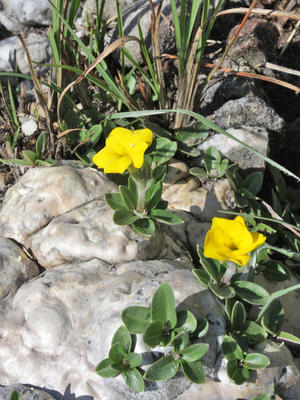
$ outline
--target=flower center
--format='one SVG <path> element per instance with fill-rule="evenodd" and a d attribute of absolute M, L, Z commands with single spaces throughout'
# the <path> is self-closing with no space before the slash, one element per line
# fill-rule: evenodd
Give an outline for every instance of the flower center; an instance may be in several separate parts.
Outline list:
<path fill-rule="evenodd" d="M 134 146 L 133 142 L 132 144 L 131 142 L 130 147 L 133 148 Z"/>

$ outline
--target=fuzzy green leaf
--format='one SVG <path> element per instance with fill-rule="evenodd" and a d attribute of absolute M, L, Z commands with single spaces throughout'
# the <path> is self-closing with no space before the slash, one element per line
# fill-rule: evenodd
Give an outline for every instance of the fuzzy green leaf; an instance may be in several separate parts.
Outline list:
<path fill-rule="evenodd" d="M 210 146 L 206 151 L 204 155 L 204 162 L 206 170 L 209 171 L 213 169 L 218 169 L 220 165 L 221 160 L 221 156 L 219 151 L 218 151 L 216 147 L 212 146 Z"/>
<path fill-rule="evenodd" d="M 259 285 L 252 282 L 246 281 L 238 281 L 234 282 L 233 286 L 238 296 L 242 298 L 245 301 L 251 304 L 259 305 L 263 305 L 266 304 L 270 295 L 269 294 L 264 288 Z"/>
<path fill-rule="evenodd" d="M 151 212 L 151 217 L 162 223 L 173 225 L 174 224 L 181 224 L 185 222 L 181 219 L 181 218 L 170 212 L 166 210 L 162 209 L 152 209 Z"/>
<path fill-rule="evenodd" d="M 256 195 L 258 194 L 261 188 L 263 180 L 263 176 L 262 172 L 261 172 L 257 171 L 259 172 L 254 172 L 247 176 L 243 182 L 242 184 L 242 188 L 244 188 Z"/>
<path fill-rule="evenodd" d="M 112 367 L 112 361 L 109 359 L 111 358 L 107 358 L 102 361 L 96 366 L 96 373 L 100 375 L 101 377 L 108 378 L 112 377 L 117 376 L 120 372 Z"/>
<path fill-rule="evenodd" d="M 175 360 L 173 356 L 169 355 L 166 356 L 161 358 L 152 364 L 146 371 L 144 377 L 144 379 L 151 381 L 155 381 L 166 380 L 171 378 L 177 373 L 179 365 L 179 361 Z"/>
<path fill-rule="evenodd" d="M 175 299 L 173 291 L 171 287 L 167 282 L 163 282 L 153 295 L 151 309 L 151 317 L 153 321 L 159 321 L 164 324 L 168 322 L 170 323 L 170 327 L 171 329 L 175 328 L 177 321 L 177 317 L 175 307 Z"/>
<path fill-rule="evenodd" d="M 242 330 L 246 320 L 246 311 L 244 306 L 241 302 L 237 301 L 236 301 L 234 305 L 232 310 L 230 319 L 231 325 L 231 330 L 235 331 L 239 331 Z"/>
<path fill-rule="evenodd" d="M 139 217 L 134 215 L 133 213 L 125 209 L 119 209 L 115 211 L 113 215 L 113 220 L 115 224 L 120 225 L 128 225 L 132 224 L 139 219 Z"/>
<path fill-rule="evenodd" d="M 149 211 L 156 207 L 158 204 L 161 198 L 162 194 L 162 181 L 158 181 L 150 186 L 151 187 L 147 190 L 146 197 L 146 209 Z"/>
<path fill-rule="evenodd" d="M 236 293 L 233 287 L 229 286 L 225 286 L 221 287 L 219 285 L 209 281 L 208 286 L 213 293 L 219 298 L 222 300 L 235 297 Z"/>
<path fill-rule="evenodd" d="M 206 272 L 215 283 L 217 283 L 219 279 L 221 271 L 221 266 L 219 261 L 207 258 L 204 256 L 202 248 L 198 245 L 197 246 L 197 252 L 201 263 Z"/>
<path fill-rule="evenodd" d="M 124 348 L 120 343 L 116 343 L 111 346 L 109 353 L 109 357 L 111 361 L 115 363 L 119 363 L 123 360 L 124 356 L 126 353 Z"/>
<path fill-rule="evenodd" d="M 142 306 L 132 306 L 124 309 L 121 315 L 122 320 L 129 332 L 136 334 L 143 334 L 146 328 L 151 321 L 151 313 L 150 309 Z"/>
<path fill-rule="evenodd" d="M 39 136 L 36 142 L 36 158 L 39 159 L 44 151 L 46 146 L 47 140 L 45 132 L 42 132 Z"/>
<path fill-rule="evenodd" d="M 257 343 L 264 341 L 267 337 L 268 335 L 264 328 L 252 321 L 247 321 L 244 326 L 243 330 L 243 334 L 246 335 L 247 338 L 249 342 L 259 342 Z"/>
<path fill-rule="evenodd" d="M 270 365 L 270 361 L 268 357 L 262 354 L 258 353 L 249 353 L 251 354 L 247 354 L 244 360 L 244 366 L 248 369 L 255 370 L 265 368 Z"/>
<path fill-rule="evenodd" d="M 119 186 L 119 189 L 122 200 L 125 207 L 128 211 L 132 211 L 136 208 L 137 202 L 137 196 L 134 191 L 133 193 L 125 186 Z"/>
<path fill-rule="evenodd" d="M 115 333 L 112 339 L 111 345 L 120 345 L 123 351 L 127 353 L 130 351 L 132 344 L 132 339 L 130 333 L 126 328 L 125 326 L 120 326 Z"/>
<path fill-rule="evenodd" d="M 35 161 L 37 160 L 37 156 L 35 152 L 31 150 L 23 150 L 22 153 L 22 155 L 25 161 L 30 165 L 35 165 Z"/>
<path fill-rule="evenodd" d="M 269 333 L 273 334 L 277 334 L 279 333 L 284 322 L 284 309 L 280 301 L 281 300 L 275 299 L 268 308 L 261 321 L 262 325 Z"/>
<path fill-rule="evenodd" d="M 155 140 L 154 147 L 154 151 L 153 151 L 155 163 L 159 165 L 163 164 L 171 159 L 174 155 L 177 149 L 177 143 L 170 140 L 169 139 L 160 137 Z"/>
<path fill-rule="evenodd" d="M 235 360 L 230 360 L 228 362 L 226 370 L 229 377 L 235 384 L 240 385 L 249 380 L 249 374 L 250 376 L 248 369 L 238 365 L 240 364 Z"/>
<path fill-rule="evenodd" d="M 238 344 L 232 337 L 228 336 L 224 336 L 221 347 L 222 351 L 223 354 L 226 359 L 230 361 L 233 360 L 241 360 L 245 357 L 243 357 L 243 352 L 241 348 Z"/>
<path fill-rule="evenodd" d="M 263 273 L 266 278 L 271 281 L 276 282 L 281 282 L 290 279 L 291 275 L 290 271 L 289 270 L 284 264 L 279 261 L 275 260 L 268 260 L 263 264 L 265 268 L 264 267 Z"/>
<path fill-rule="evenodd" d="M 159 321 L 155 321 L 148 325 L 144 332 L 143 339 L 144 343 L 151 347 L 155 347 L 159 345 L 164 346 L 165 346 L 170 342 L 171 338 L 171 337 L 168 331 L 164 330 L 165 325 L 163 322 Z"/>
<path fill-rule="evenodd" d="M 194 274 L 198 279 L 204 286 L 208 286 L 208 285 L 210 281 L 210 277 L 207 273 L 207 272 L 203 270 L 196 268 L 198 269 L 193 269 L 192 271 Z"/>
<path fill-rule="evenodd" d="M 277 337 L 280 339 L 293 343 L 300 344 L 300 338 L 292 334 L 286 332 L 280 331 Z"/>
<path fill-rule="evenodd" d="M 181 358 L 180 363 L 180 364 L 185 376 L 190 380 L 198 384 L 202 384 L 205 383 L 205 375 L 201 361 L 192 362 L 188 362 Z"/>
<path fill-rule="evenodd" d="M 142 376 L 140 372 L 135 368 L 134 368 L 123 372 L 123 375 L 125 382 L 129 388 L 136 392 L 143 392 L 144 390 L 144 381 Z"/>
<path fill-rule="evenodd" d="M 121 195 L 118 193 L 107 193 L 104 195 L 106 203 L 114 210 L 123 210 L 125 207 Z"/>
<path fill-rule="evenodd" d="M 13 389 L 10 393 L 10 395 L 9 400 L 22 400 L 22 396 L 18 391 L 14 390 Z"/>
<path fill-rule="evenodd" d="M 138 232 L 140 234 L 144 236 L 149 237 L 153 236 L 155 232 L 155 223 L 149 218 L 141 218 L 137 220 L 132 224 L 132 228 Z"/>
<path fill-rule="evenodd" d="M 207 353 L 209 346 L 208 344 L 204 343 L 197 343 L 184 348 L 184 349 L 180 351 L 181 356 L 182 354 L 182 359 L 190 363 L 190 362 L 194 362 L 199 360 Z"/>
<path fill-rule="evenodd" d="M 165 165 L 157 165 L 152 172 L 152 177 L 154 181 L 155 182 L 162 181 L 164 178 L 166 174 L 166 171 L 167 169 Z"/>
<path fill-rule="evenodd" d="M 266 393 L 262 393 L 264 394 L 260 394 L 252 398 L 251 400 L 271 400 L 271 395 Z"/>
<path fill-rule="evenodd" d="M 195 332 L 197 337 L 200 338 L 206 335 L 207 332 L 209 328 L 209 323 L 206 318 L 202 317 L 201 318 L 197 320 L 197 325 L 196 332 Z"/>
<path fill-rule="evenodd" d="M 124 356 L 124 360 L 125 360 L 129 363 L 129 367 L 131 368 L 135 368 L 140 366 L 142 364 L 143 358 L 141 354 L 133 353 L 129 353 Z"/>
<path fill-rule="evenodd" d="M 172 346 L 173 346 L 175 351 L 177 352 L 184 349 L 184 348 L 190 344 L 190 341 L 189 336 L 187 332 L 181 332 L 175 336 L 172 342 Z"/>
<path fill-rule="evenodd" d="M 197 321 L 193 314 L 189 311 L 188 311 L 182 310 L 184 311 L 178 311 L 177 314 L 177 320 L 176 329 L 180 329 L 181 328 L 185 330 L 187 332 L 191 333 L 195 331 L 197 327 Z"/>

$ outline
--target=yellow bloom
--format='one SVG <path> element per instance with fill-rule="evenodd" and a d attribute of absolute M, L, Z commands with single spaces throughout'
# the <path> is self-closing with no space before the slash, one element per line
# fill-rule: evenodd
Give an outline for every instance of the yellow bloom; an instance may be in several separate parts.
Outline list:
<path fill-rule="evenodd" d="M 142 129 L 134 131 L 120 127 L 113 129 L 106 140 L 106 146 L 93 156 L 92 161 L 96 164 L 98 168 L 103 168 L 105 173 L 118 173 L 122 174 L 130 165 L 138 169 L 142 167 L 144 160 L 144 154 L 147 148 L 151 145 L 153 138 L 152 130 L 146 129 Z"/>
<path fill-rule="evenodd" d="M 206 236 L 204 246 L 204 255 L 209 258 L 213 258 L 222 262 L 230 260 L 241 266 L 243 266 L 247 264 L 250 258 L 249 253 L 264 243 L 266 238 L 263 234 L 255 232 L 250 232 L 247 227 L 244 220 L 241 216 L 237 216 L 234 220 L 230 220 L 222 218 L 213 218 L 211 227 Z"/>

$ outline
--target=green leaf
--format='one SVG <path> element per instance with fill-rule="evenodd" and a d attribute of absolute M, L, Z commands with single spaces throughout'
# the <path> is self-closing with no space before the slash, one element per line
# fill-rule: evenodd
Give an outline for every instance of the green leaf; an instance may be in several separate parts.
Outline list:
<path fill-rule="evenodd" d="M 175 328 L 177 321 L 177 317 L 175 307 L 175 299 L 173 291 L 171 287 L 167 282 L 163 282 L 153 295 L 151 309 L 151 317 L 153 321 L 159 321 L 163 323 L 169 322 L 171 329 Z"/>
<path fill-rule="evenodd" d="M 201 384 L 205 383 L 205 375 L 201 361 L 192 362 L 192 363 L 184 361 L 186 360 L 181 359 L 180 364 L 185 376 L 191 381 L 197 383 L 197 384 Z"/>
<path fill-rule="evenodd" d="M 136 392 L 143 392 L 144 390 L 144 381 L 142 376 L 140 372 L 135 368 L 128 370 L 123 372 L 123 376 L 126 384 L 129 388 Z"/>
<path fill-rule="evenodd" d="M 209 133 L 209 131 L 204 124 L 197 122 L 189 126 L 181 128 L 176 134 L 176 140 L 182 142 L 186 143 L 191 146 L 191 145 L 195 146 L 200 143 L 204 141 L 208 137 Z"/>
<path fill-rule="evenodd" d="M 113 215 L 113 220 L 115 224 L 120 225 L 128 225 L 132 224 L 139 219 L 139 217 L 134 215 L 133 214 L 133 213 L 128 211 L 125 209 L 119 209 L 115 211 Z"/>
<path fill-rule="evenodd" d="M 233 360 L 241 360 L 245 357 L 243 357 L 243 352 L 241 348 L 238 344 L 232 337 L 228 336 L 224 336 L 221 347 L 222 352 L 225 358 L 230 361 Z"/>
<path fill-rule="evenodd" d="M 132 228 L 138 232 L 138 233 L 147 237 L 150 237 L 154 235 L 155 231 L 155 223 L 149 218 L 141 218 L 137 220 L 132 224 Z"/>
<path fill-rule="evenodd" d="M 144 379 L 151 381 L 155 381 L 166 380 L 171 378 L 177 373 L 179 365 L 179 361 L 175 360 L 173 356 L 172 355 L 168 355 L 166 356 L 161 358 L 152 364 L 146 371 L 144 375 Z"/>
<path fill-rule="evenodd" d="M 177 148 L 177 143 L 165 138 L 160 137 L 155 139 L 154 146 L 154 151 L 153 151 L 155 163 L 159 165 L 163 164 L 168 161 L 175 155 Z"/>
<path fill-rule="evenodd" d="M 271 400 L 271 398 L 270 394 L 264 393 L 265 394 L 260 394 L 252 398 L 251 400 Z"/>
<path fill-rule="evenodd" d="M 300 344 L 300 338 L 296 337 L 296 336 L 286 332 L 280 331 L 278 334 L 278 339 L 281 339 L 290 342 L 298 344 Z"/>
<path fill-rule="evenodd" d="M 190 362 L 194 362 L 199 360 L 207 353 L 209 346 L 208 344 L 204 343 L 197 343 L 184 348 L 184 349 L 180 351 L 183 360 L 190 363 Z"/>
<path fill-rule="evenodd" d="M 22 400 L 22 396 L 18 391 L 14 390 L 13 389 L 10 393 L 10 395 L 9 400 Z"/>
<path fill-rule="evenodd" d="M 119 344 L 120 345 L 124 352 L 128 353 L 130 351 L 132 344 L 132 339 L 129 331 L 124 326 L 120 326 L 115 333 L 112 339 L 111 346 Z"/>
<path fill-rule="evenodd" d="M 201 263 L 203 267 L 212 280 L 216 283 L 218 282 L 220 275 L 221 267 L 219 261 L 207 258 L 204 256 L 202 248 L 198 245 L 197 246 L 197 252 L 199 256 L 200 260 Z"/>
<path fill-rule="evenodd" d="M 202 168 L 196 167 L 191 167 L 189 171 L 190 175 L 201 177 L 206 177 L 208 174 L 208 172 Z"/>
<path fill-rule="evenodd" d="M 262 172 L 261 172 L 257 171 L 259 172 L 254 172 L 247 176 L 243 182 L 241 186 L 243 187 L 241 188 L 245 188 L 252 193 L 256 195 L 258 194 L 262 186 L 263 179 L 263 175 Z"/>
<path fill-rule="evenodd" d="M 34 166 L 35 164 L 36 159 L 37 161 L 37 156 L 35 152 L 31 150 L 23 150 L 22 153 L 22 155 L 24 159 L 28 164 Z"/>
<path fill-rule="evenodd" d="M 268 357 L 262 354 L 258 353 L 249 353 L 251 354 L 247 354 L 244 360 L 244 364 L 245 368 L 249 369 L 254 370 L 265 368 L 270 365 L 270 361 Z"/>
<path fill-rule="evenodd" d="M 241 367 L 237 361 L 238 360 L 230 360 L 228 362 L 226 370 L 229 377 L 235 384 L 240 385 L 249 380 L 249 373 L 248 369 Z"/>
<path fill-rule="evenodd" d="M 213 169 L 218 169 L 220 165 L 221 160 L 221 156 L 219 151 L 218 151 L 216 147 L 212 146 L 210 146 L 206 151 L 204 155 L 204 161 L 205 167 L 207 171 L 211 171 Z"/>
<path fill-rule="evenodd" d="M 105 193 L 104 196 L 106 203 L 114 210 L 123 210 L 125 207 L 121 195 L 118 193 Z"/>
<path fill-rule="evenodd" d="M 277 334 L 279 333 L 284 322 L 284 309 L 280 301 L 281 300 L 275 299 L 268 308 L 263 317 L 261 322 L 263 327 L 270 333 L 273 334 Z"/>
<path fill-rule="evenodd" d="M 181 218 L 170 212 L 166 210 L 160 209 L 152 209 L 151 213 L 151 217 L 155 219 L 160 222 L 167 224 L 172 224 L 170 225 L 177 224 L 181 224 L 185 222 L 181 219 Z"/>
<path fill-rule="evenodd" d="M 206 318 L 202 317 L 201 318 L 197 320 L 197 324 L 196 333 L 198 338 L 205 336 L 209 328 L 209 324 Z"/>
<path fill-rule="evenodd" d="M 51 159 L 47 159 L 43 160 L 38 159 L 35 161 L 35 165 L 40 166 L 48 167 L 52 167 L 52 166 L 56 165 L 56 161 Z"/>
<path fill-rule="evenodd" d="M 251 304 L 259 305 L 263 305 L 266 304 L 270 295 L 269 294 L 264 288 L 259 285 L 252 282 L 246 281 L 238 281 L 234 282 L 233 286 L 238 296 L 242 298 L 245 301 Z"/>
<path fill-rule="evenodd" d="M 44 151 L 46 146 L 47 140 L 45 132 L 42 132 L 39 136 L 36 142 L 36 158 L 39 159 Z"/>
<path fill-rule="evenodd" d="M 269 280 L 275 282 L 281 282 L 290 279 L 291 275 L 289 270 L 284 264 L 279 261 L 275 260 L 268 260 L 262 265 L 265 267 L 263 271 L 264 276 Z"/>
<path fill-rule="evenodd" d="M 30 163 L 25 160 L 19 159 L 9 159 L 3 160 L 5 159 L 0 158 L 0 162 L 4 163 L 2 164 L 11 165 L 9 164 L 15 165 L 32 166 L 32 165 L 31 161 Z"/>
<path fill-rule="evenodd" d="M 155 182 L 162 181 L 164 178 L 166 174 L 167 167 L 164 165 L 157 165 L 152 172 L 152 178 L 154 181 Z"/>
<path fill-rule="evenodd" d="M 244 306 L 241 302 L 237 301 L 236 301 L 232 309 L 231 315 L 230 318 L 231 326 L 231 330 L 236 331 L 241 331 L 245 323 L 246 319 L 246 311 Z"/>
<path fill-rule="evenodd" d="M 189 336 L 187 332 L 183 331 L 184 332 L 181 332 L 175 336 L 172 342 L 172 345 L 175 351 L 177 352 L 183 349 L 190 344 L 190 341 Z"/>
<path fill-rule="evenodd" d="M 146 209 L 149 211 L 156 207 L 161 199 L 163 186 L 162 181 L 158 181 L 150 186 L 151 187 L 147 190 L 146 197 Z"/>
<path fill-rule="evenodd" d="M 129 332 L 136 334 L 143 334 L 146 328 L 151 321 L 151 313 L 150 309 L 142 306 L 132 306 L 124 309 L 121 315 L 122 320 Z"/>
<path fill-rule="evenodd" d="M 148 325 L 144 332 L 143 339 L 144 343 L 151 347 L 155 347 L 159 345 L 162 346 L 166 346 L 171 340 L 171 330 L 164 329 L 166 324 L 161 321 L 155 321 Z"/>
<path fill-rule="evenodd" d="M 182 311 L 178 311 L 177 314 L 177 320 L 176 329 L 181 328 L 182 328 L 187 332 L 191 333 L 195 331 L 197 327 L 197 321 L 193 314 L 189 311 L 184 310 Z"/>
<path fill-rule="evenodd" d="M 252 321 L 247 321 L 244 326 L 243 333 L 247 337 L 250 342 L 260 342 L 264 341 L 267 337 L 268 335 L 266 331 L 259 325 Z"/>
<path fill-rule="evenodd" d="M 210 281 L 210 276 L 204 271 L 197 268 L 198 269 L 193 269 L 192 271 L 194 274 L 198 279 L 204 286 L 208 286 L 208 285 Z"/>
<path fill-rule="evenodd" d="M 137 198 L 135 195 L 135 193 L 131 193 L 131 191 L 125 186 L 119 186 L 119 189 L 122 200 L 125 207 L 128 211 L 132 211 L 136 208 L 137 202 Z"/>
<path fill-rule="evenodd" d="M 122 361 L 126 352 L 124 348 L 120 343 L 117 343 L 112 345 L 111 346 L 109 353 L 109 358 L 112 362 L 117 363 L 123 362 Z"/>
<path fill-rule="evenodd" d="M 231 318 L 232 310 L 234 305 L 236 301 L 234 298 L 229 298 L 225 299 L 225 311 L 227 316 L 230 321 Z"/>
<path fill-rule="evenodd" d="M 208 286 L 213 293 L 219 298 L 222 300 L 227 298 L 231 298 L 235 297 L 236 294 L 234 288 L 230 286 L 224 286 L 222 287 L 218 285 L 220 284 L 216 284 L 212 282 L 210 282 L 209 281 Z"/>
<path fill-rule="evenodd" d="M 94 147 L 97 144 L 101 136 L 102 132 L 103 129 L 101 124 L 100 124 L 92 126 L 92 127 L 88 130 L 87 135 L 89 138 L 90 144 L 91 142 Z"/>
<path fill-rule="evenodd" d="M 133 353 L 129 353 L 124 356 L 124 360 L 125 360 L 129 363 L 129 367 L 131 368 L 135 368 L 140 366 L 142 364 L 143 358 L 141 354 Z"/>
<path fill-rule="evenodd" d="M 96 373 L 101 376 L 105 378 L 108 378 L 117 376 L 120 372 L 112 367 L 110 358 L 107 358 L 102 361 L 96 366 Z"/>

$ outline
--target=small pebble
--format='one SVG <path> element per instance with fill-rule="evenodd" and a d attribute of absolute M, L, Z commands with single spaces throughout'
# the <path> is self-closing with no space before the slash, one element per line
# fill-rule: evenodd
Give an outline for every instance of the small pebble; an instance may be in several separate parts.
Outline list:
<path fill-rule="evenodd" d="M 38 127 L 37 123 L 34 119 L 30 118 L 22 123 L 21 128 L 21 129 L 25 136 L 30 136 L 34 134 L 37 131 Z"/>

